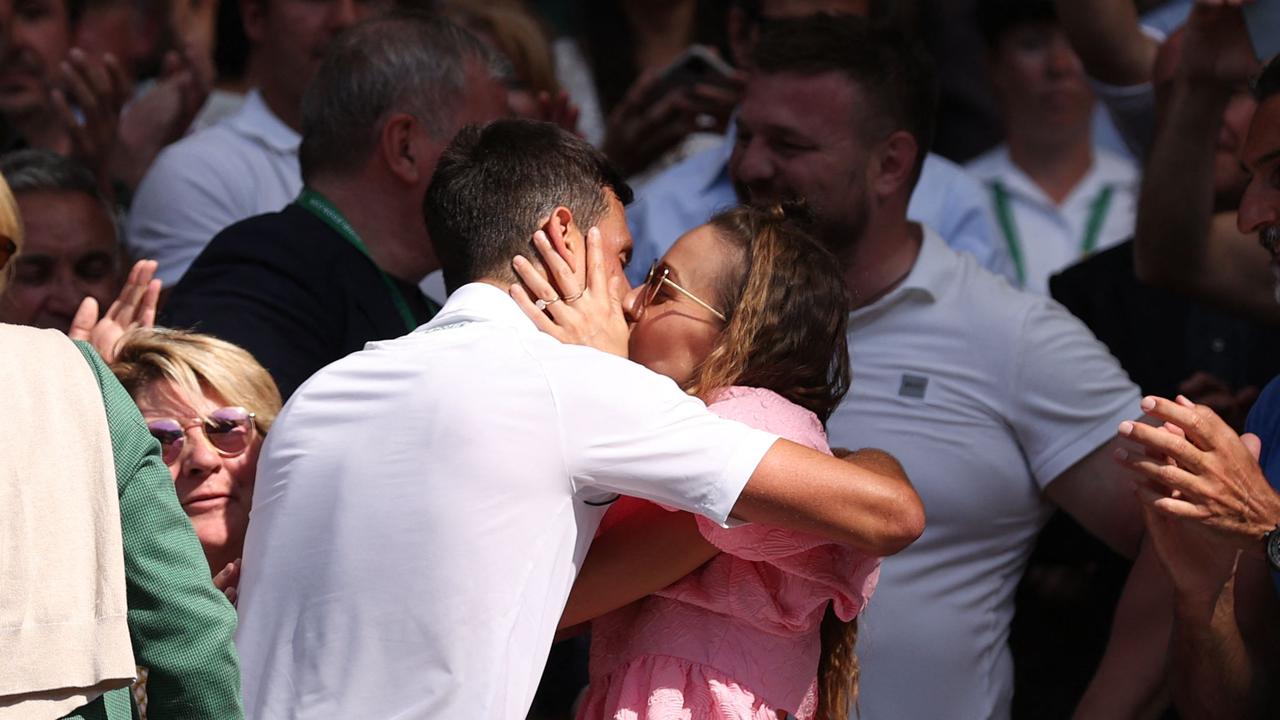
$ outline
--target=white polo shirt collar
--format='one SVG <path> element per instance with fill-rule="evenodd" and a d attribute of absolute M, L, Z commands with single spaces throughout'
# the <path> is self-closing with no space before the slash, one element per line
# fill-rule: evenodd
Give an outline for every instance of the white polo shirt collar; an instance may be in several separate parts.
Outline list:
<path fill-rule="evenodd" d="M 912 298 L 931 303 L 936 301 L 956 262 L 959 258 L 955 251 L 951 250 L 936 232 L 927 226 L 922 225 L 923 241 L 912 269 L 900 284 L 879 300 L 850 312 L 850 321 L 858 320 L 873 314 L 877 315 L 899 302 Z"/>
<path fill-rule="evenodd" d="M 1126 185 L 1133 182 L 1133 169 L 1123 161 L 1100 148 L 1094 148 L 1093 160 L 1089 169 L 1064 200 L 1057 204 L 1019 167 L 1011 159 L 1007 145 L 1002 145 L 991 151 L 988 161 L 975 162 L 967 168 L 984 183 L 1002 182 L 1010 194 L 1022 200 L 1056 213 L 1063 208 L 1073 207 L 1080 202 L 1081 196 L 1091 201 L 1106 186 Z"/>
<path fill-rule="evenodd" d="M 538 332 L 537 328 L 508 294 L 494 285 L 480 282 L 473 282 L 462 286 L 449 296 L 443 307 L 432 320 L 416 329 L 416 333 L 433 332 L 447 325 L 474 322 L 494 322 L 524 331 Z"/>
<path fill-rule="evenodd" d="M 255 88 L 249 92 L 240 110 L 226 121 L 231 128 L 240 134 L 258 141 L 280 154 L 297 154 L 301 141 L 301 135 L 282 121 L 272 112 L 263 99 L 259 90 Z"/>

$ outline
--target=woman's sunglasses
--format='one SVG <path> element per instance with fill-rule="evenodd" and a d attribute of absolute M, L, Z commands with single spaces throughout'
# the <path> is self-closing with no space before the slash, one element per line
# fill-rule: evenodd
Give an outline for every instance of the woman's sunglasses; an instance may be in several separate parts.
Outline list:
<path fill-rule="evenodd" d="M 0 269 L 3 269 L 10 259 L 16 254 L 18 249 L 16 243 L 10 238 L 6 236 L 0 235 Z"/>
<path fill-rule="evenodd" d="M 224 457 L 238 456 L 247 450 L 256 432 L 255 415 L 241 406 L 219 408 L 206 417 L 181 420 L 174 418 L 156 418 L 146 422 L 150 433 L 160 442 L 163 460 L 166 465 L 173 465 L 181 458 L 186 442 L 188 428 L 201 426 L 205 437 L 213 448 Z"/>
<path fill-rule="evenodd" d="M 678 284 L 669 277 L 671 269 L 656 260 L 650 269 L 640 296 L 638 306 L 634 310 L 634 315 L 637 320 L 642 316 L 649 305 L 654 301 L 664 285 L 671 287 L 711 313 L 723 322 L 727 322 L 726 316 L 718 310 Z"/>

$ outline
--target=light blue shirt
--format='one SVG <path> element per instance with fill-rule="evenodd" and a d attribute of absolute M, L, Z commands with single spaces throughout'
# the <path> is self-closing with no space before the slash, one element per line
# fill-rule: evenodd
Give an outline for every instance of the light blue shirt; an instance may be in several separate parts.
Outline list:
<path fill-rule="evenodd" d="M 650 265 L 665 253 L 680 235 L 707 221 L 715 213 L 739 204 L 727 170 L 736 135 L 736 127 L 731 125 L 723 144 L 688 158 L 665 171 L 639 189 L 637 199 L 626 211 L 634 243 L 633 259 L 626 272 L 633 285 L 643 282 Z M 954 249 L 972 254 L 982 267 L 1013 280 L 1015 271 L 997 228 L 984 187 L 959 166 L 937 155 L 928 154 L 908 208 L 908 218 L 933 228 Z"/>

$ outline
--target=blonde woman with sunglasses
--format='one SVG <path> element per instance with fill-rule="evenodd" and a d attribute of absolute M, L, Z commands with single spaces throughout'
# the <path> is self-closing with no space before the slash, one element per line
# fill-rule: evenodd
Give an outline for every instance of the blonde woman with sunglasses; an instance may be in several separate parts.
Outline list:
<path fill-rule="evenodd" d="M 259 450 L 283 402 L 268 371 L 242 348 L 211 336 L 163 328 L 138 328 L 125 333 L 116 345 L 112 370 L 140 408 L 150 433 L 158 440 L 179 500 L 201 543 L 216 585 L 234 602 L 242 550 L 249 517 Z"/>
<path fill-rule="evenodd" d="M 127 687 L 135 675 L 135 661 L 151 668 L 151 716 L 234 720 L 243 716 L 239 694 L 239 671 L 232 640 L 236 622 L 234 609 L 212 586 L 196 539 L 173 494 L 157 443 L 149 436 L 135 405 L 93 349 L 56 331 L 0 324 L 0 403 L 7 421 L 0 438 L 0 665 L 0 718 L 59 717 L 126 720 L 134 714 Z M 22 226 L 8 185 L 0 177 L 0 266 L 22 251 Z M 0 267 L 0 291 L 8 276 Z"/>

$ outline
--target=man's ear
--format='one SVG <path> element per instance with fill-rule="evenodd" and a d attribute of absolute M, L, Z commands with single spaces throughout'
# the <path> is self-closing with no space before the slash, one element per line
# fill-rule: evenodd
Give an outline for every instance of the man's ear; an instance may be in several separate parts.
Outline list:
<path fill-rule="evenodd" d="M 543 224 L 542 228 L 552 246 L 577 275 L 585 268 L 585 238 L 575 223 L 572 211 L 564 206 L 557 206 Z"/>
<path fill-rule="evenodd" d="M 266 18 L 267 9 L 266 4 L 269 0 L 239 0 L 239 5 L 244 31 L 249 40 L 259 44 L 267 42 Z"/>
<path fill-rule="evenodd" d="M 413 185 L 423 180 L 423 162 L 427 154 L 421 142 L 424 133 L 418 132 L 418 121 L 412 116 L 405 113 L 393 113 L 383 126 L 380 136 L 380 151 L 384 161 L 391 172 L 407 184 Z"/>
<path fill-rule="evenodd" d="M 917 159 L 922 151 L 917 144 L 915 137 L 905 130 L 899 130 L 892 133 L 873 149 L 871 191 L 879 198 L 891 197 L 905 187 L 911 187 Z"/>

